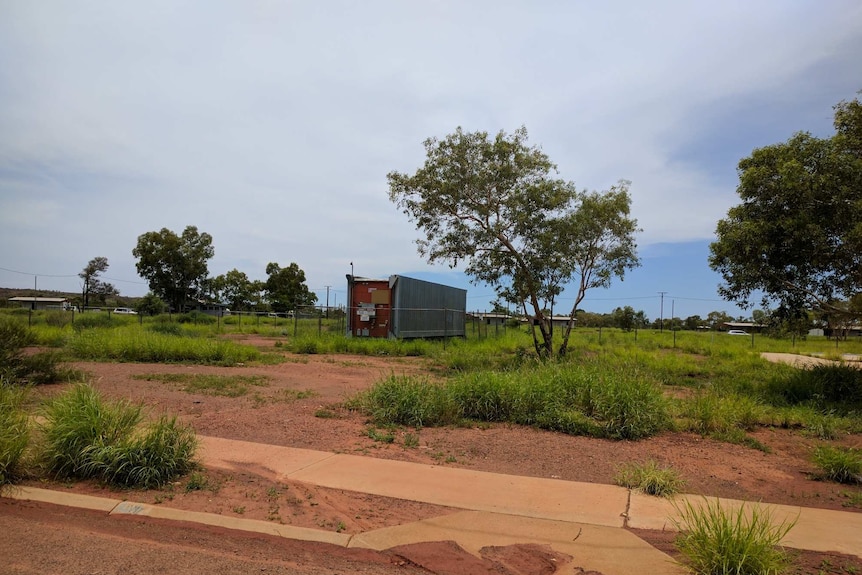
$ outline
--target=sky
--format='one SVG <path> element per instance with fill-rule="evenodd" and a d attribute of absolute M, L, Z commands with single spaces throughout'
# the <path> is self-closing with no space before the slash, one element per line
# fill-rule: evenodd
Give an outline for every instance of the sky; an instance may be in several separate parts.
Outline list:
<path fill-rule="evenodd" d="M 429 264 L 416 253 L 417 229 L 388 199 L 387 172 L 413 173 L 423 164 L 425 138 L 441 138 L 457 129 L 510 133 L 522 126 L 558 167 L 558 176 L 586 190 L 607 190 L 620 179 L 631 180 L 632 212 L 643 231 L 637 235 L 642 266 L 608 289 L 590 291 L 581 308 L 602 313 L 628 304 L 652 318 L 701 314 L 722 309 L 735 316 L 751 314 L 718 297 L 719 278 L 706 262 L 717 223 L 736 202 L 737 163 L 756 148 L 784 141 L 800 130 L 826 137 L 832 134 L 832 105 L 853 98 L 862 87 L 862 5 L 858 0 L 607 1 L 568 1 L 238 0 L 118 2 L 107 0 L 0 0 L 0 287 L 80 291 L 79 271 L 95 256 L 107 257 L 111 266 L 104 276 L 126 296 L 143 296 L 149 288 L 137 274 L 132 251 L 140 234 L 167 228 L 179 234 L 188 224 L 212 235 L 215 255 L 208 265 L 212 277 L 236 268 L 254 279 L 265 279 L 266 263 L 298 264 L 321 303 L 344 304 L 347 272 L 366 277 L 410 276 L 468 289 L 468 310 L 489 310 L 493 289 L 469 284 L 461 270 Z M 571 305 L 576 291 L 564 291 L 559 306 Z"/>

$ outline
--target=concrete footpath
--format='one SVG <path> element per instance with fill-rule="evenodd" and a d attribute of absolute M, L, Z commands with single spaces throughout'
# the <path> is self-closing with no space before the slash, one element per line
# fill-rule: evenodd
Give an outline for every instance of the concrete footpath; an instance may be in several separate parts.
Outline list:
<path fill-rule="evenodd" d="M 113 514 L 132 514 L 188 521 L 303 540 L 380 550 L 411 543 L 450 540 L 478 556 L 481 547 L 532 543 L 546 545 L 575 559 L 567 567 L 601 572 L 605 575 L 674 574 L 688 571 L 623 527 L 651 529 L 673 529 L 676 510 L 671 502 L 614 486 L 508 475 L 276 446 L 201 436 L 201 461 L 206 467 L 233 470 L 264 469 L 276 477 L 331 488 L 447 506 L 461 511 L 416 522 L 351 535 L 212 514 L 191 512 L 153 505 L 30 488 L 7 488 L 1 495 L 98 510 Z M 765 505 L 777 520 L 797 521 L 782 543 L 792 548 L 845 553 L 862 557 L 862 514 L 780 505 Z M 731 500 L 714 500 L 731 509 L 749 508 L 755 504 Z M 693 505 L 703 505 L 705 499 L 698 496 L 677 496 L 677 506 L 686 499 Z"/>

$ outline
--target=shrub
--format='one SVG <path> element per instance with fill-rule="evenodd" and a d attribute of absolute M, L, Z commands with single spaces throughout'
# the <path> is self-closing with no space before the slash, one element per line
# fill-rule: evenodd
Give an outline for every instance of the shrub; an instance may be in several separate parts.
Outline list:
<path fill-rule="evenodd" d="M 668 497 L 677 493 L 684 484 L 677 471 L 670 467 L 660 467 L 655 460 L 649 460 L 644 463 L 633 463 L 623 466 L 616 475 L 615 480 L 618 485 L 632 489 L 636 489 L 650 495 L 662 497 Z"/>
<path fill-rule="evenodd" d="M 50 401 L 45 408 L 45 444 L 43 460 L 49 472 L 59 477 L 96 478 L 120 486 L 146 488 L 160 486 L 192 468 L 196 440 L 190 428 L 178 424 L 175 418 L 163 417 L 145 429 L 138 429 L 142 416 L 141 407 L 122 401 L 105 403 L 93 387 L 81 383 Z"/>
<path fill-rule="evenodd" d="M 29 428 L 27 415 L 21 408 L 26 392 L 23 388 L 8 386 L 0 377 L 0 485 L 12 482 L 18 474 L 20 461 L 29 441 Z"/>
<path fill-rule="evenodd" d="M 814 463 L 820 468 L 823 478 L 840 483 L 851 484 L 862 483 L 862 450 L 850 448 L 840 448 L 829 446 L 821 446 L 816 449 L 813 455 Z"/>
<path fill-rule="evenodd" d="M 794 525 L 795 521 L 784 521 L 775 525 L 770 509 L 754 506 L 729 511 L 717 500 L 705 500 L 703 506 L 695 506 L 688 501 L 676 509 L 680 518 L 674 521 L 681 533 L 676 542 L 678 548 L 696 573 L 715 575 L 769 575 L 781 573 L 790 562 L 788 555 L 778 544 Z"/>

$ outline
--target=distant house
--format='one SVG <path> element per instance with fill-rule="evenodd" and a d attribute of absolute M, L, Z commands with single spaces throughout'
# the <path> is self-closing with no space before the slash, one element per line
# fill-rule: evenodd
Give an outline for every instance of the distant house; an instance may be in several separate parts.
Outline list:
<path fill-rule="evenodd" d="M 502 327 L 513 316 L 503 313 L 493 313 L 473 312 L 467 315 L 468 321 L 477 322 L 490 327 Z"/>
<path fill-rule="evenodd" d="M 568 315 L 556 315 L 549 318 L 547 317 L 545 318 L 550 320 L 551 325 L 553 329 L 565 329 L 568 324 L 570 319 Z M 533 325 L 538 325 L 537 319 L 530 317 L 532 318 L 523 318 L 521 321 L 524 323 L 528 323 L 532 320 Z"/>
<path fill-rule="evenodd" d="M 227 304 L 202 300 L 196 300 L 186 305 L 186 310 L 190 312 L 194 311 L 217 317 L 225 315 L 230 315 L 230 311 Z"/>
<path fill-rule="evenodd" d="M 10 303 L 14 303 L 26 308 L 33 310 L 61 309 L 65 310 L 70 308 L 69 300 L 67 298 L 55 297 L 41 297 L 20 296 L 7 299 Z"/>

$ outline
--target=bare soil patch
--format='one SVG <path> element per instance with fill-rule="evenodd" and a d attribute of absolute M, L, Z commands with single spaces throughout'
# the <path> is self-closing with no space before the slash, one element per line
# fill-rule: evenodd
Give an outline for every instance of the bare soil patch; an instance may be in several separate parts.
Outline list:
<path fill-rule="evenodd" d="M 686 482 L 685 492 L 730 498 L 860 512 L 859 508 L 847 507 L 851 494 L 859 495 L 861 489 L 812 480 L 811 451 L 821 442 L 797 430 L 763 429 L 753 432 L 756 439 L 770 448 L 770 453 L 689 434 L 665 434 L 638 442 L 615 441 L 569 436 L 520 426 L 497 424 L 466 427 L 379 430 L 393 436 L 391 444 L 370 437 L 366 416 L 344 409 L 341 402 L 389 374 L 429 373 L 426 359 L 312 355 L 289 357 L 286 363 L 268 366 L 224 367 L 152 364 L 79 363 L 75 366 L 92 374 L 94 385 L 107 396 L 146 403 L 155 415 L 163 411 L 177 414 L 200 434 L 233 439 L 519 475 L 612 484 L 620 465 L 652 459 L 677 469 Z M 317 487 L 271 477 L 261 470 L 247 469 L 242 474 L 203 469 L 204 484 L 190 490 L 188 477 L 164 489 L 122 493 L 122 497 L 141 502 L 350 533 L 356 533 L 447 513 L 446 509 L 430 505 Z M 147 375 L 166 373 L 262 376 L 263 384 L 253 386 L 241 397 L 224 397 L 184 391 L 182 384 L 165 382 Z M 547 561 L 536 559 L 538 550 L 489 551 L 493 564 L 474 565 L 469 569 L 510 569 L 502 563 L 517 565 L 520 557 L 535 568 L 512 567 L 508 572 L 534 575 L 551 571 L 535 570 Z M 91 483 L 56 484 L 52 487 L 117 497 L 109 488 Z M 398 555 L 406 563 L 421 565 L 419 559 L 435 552 L 411 550 Z M 244 342 L 271 349 L 275 341 L 254 336 Z M 862 448 L 860 437 L 844 437 L 839 444 Z M 39 394 L 60 392 L 62 386 L 40 387 Z M 420 566 L 442 574 L 453 566 Z"/>

